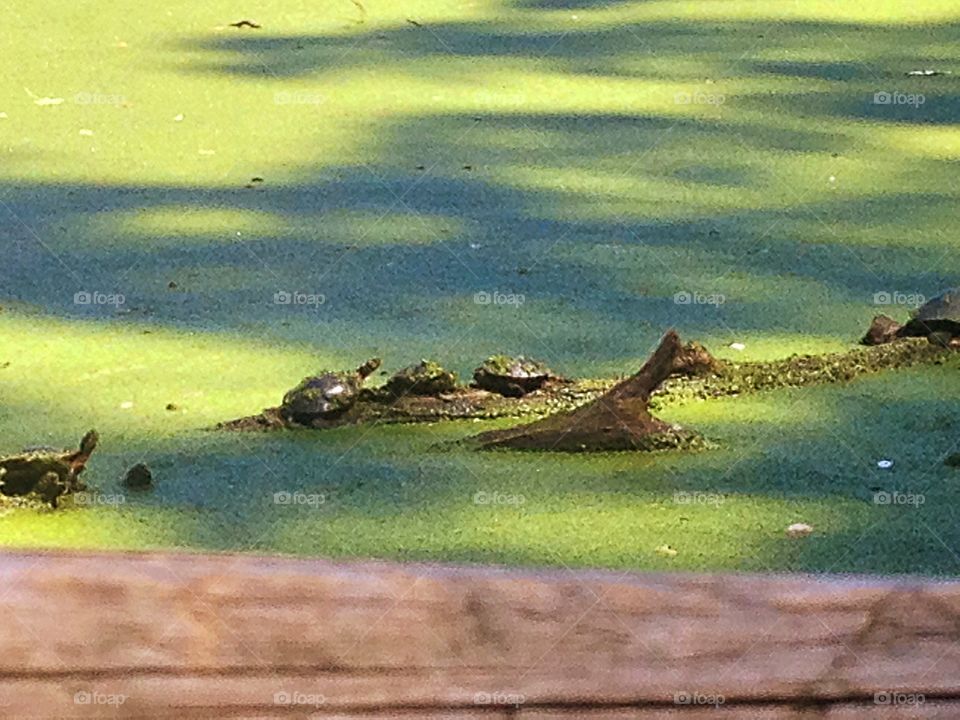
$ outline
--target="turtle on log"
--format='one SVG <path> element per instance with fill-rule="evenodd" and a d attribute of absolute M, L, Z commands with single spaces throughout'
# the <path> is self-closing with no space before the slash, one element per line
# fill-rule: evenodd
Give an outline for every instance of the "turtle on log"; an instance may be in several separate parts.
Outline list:
<path fill-rule="evenodd" d="M 47 449 L 30 450 L 18 455 L 0 456 L 0 493 L 10 496 L 22 496 L 34 493 L 55 508 L 61 496 L 82 490 L 86 487 L 79 478 L 99 440 L 98 432 L 91 430 L 81 438 L 79 449 L 58 451 Z"/>
<path fill-rule="evenodd" d="M 904 337 L 927 337 L 931 342 L 947 347 L 960 347 L 960 288 L 953 288 L 927 302 L 914 312 L 909 321 L 902 325 L 886 315 L 879 315 L 874 318 L 867 332 L 860 342 L 865 345 L 875 345 L 884 344 Z"/>
<path fill-rule="evenodd" d="M 475 387 L 508 397 L 520 397 L 540 389 L 550 381 L 558 379 L 544 363 L 521 356 L 513 357 L 503 355 L 495 355 L 486 359 L 483 364 L 474 371 L 474 383 Z"/>
<path fill-rule="evenodd" d="M 384 386 L 384 391 L 391 396 L 400 398 L 406 395 L 425 396 L 436 396 L 446 393 L 454 392 L 457 388 L 457 374 L 447 370 L 434 361 L 423 359 L 419 363 L 402 369 L 393 375 Z"/>
<path fill-rule="evenodd" d="M 285 394 L 280 410 L 283 417 L 298 423 L 309 425 L 315 419 L 331 419 L 342 415 L 355 404 L 363 383 L 367 377 L 380 367 L 381 362 L 380 358 L 373 358 L 362 365 L 355 371 L 323 371 L 317 375 L 305 378 L 294 388 Z"/>

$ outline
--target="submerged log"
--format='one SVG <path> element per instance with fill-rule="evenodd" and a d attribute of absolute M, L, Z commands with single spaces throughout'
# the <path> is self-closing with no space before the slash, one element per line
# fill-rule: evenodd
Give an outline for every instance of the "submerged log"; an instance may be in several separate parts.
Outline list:
<path fill-rule="evenodd" d="M 508 429 L 485 432 L 471 439 L 482 448 L 505 448 L 535 450 L 576 451 L 653 450 L 680 447 L 690 447 L 704 443 L 699 435 L 670 424 L 651 415 L 649 411 L 650 398 L 655 389 L 672 374 L 679 372 L 697 372 L 690 362 L 702 363 L 704 359 L 700 354 L 684 347 L 675 331 L 669 330 L 652 355 L 636 374 L 624 380 L 593 401 L 572 411 L 560 413 L 530 424 Z"/>
<path fill-rule="evenodd" d="M 714 359 L 703 346 L 695 342 L 686 344 L 678 356 L 672 375 L 651 394 L 651 406 L 654 410 L 687 402 L 783 388 L 846 382 L 862 375 L 926 364 L 941 364 L 953 357 L 943 346 L 923 338 L 904 338 L 896 342 L 869 347 L 857 347 L 845 352 L 816 355 L 801 355 L 765 362 L 733 362 Z M 399 397 L 381 388 L 363 388 L 355 404 L 343 414 L 331 419 L 318 418 L 305 425 L 286 418 L 279 407 L 269 408 L 258 414 L 218 424 L 217 429 L 237 431 L 260 431 L 305 428 L 324 429 L 361 424 L 434 422 L 440 420 L 518 418 L 538 418 L 577 408 L 598 398 L 620 381 L 613 379 L 583 379 L 571 381 L 551 381 L 538 390 L 516 399 L 474 388 L 459 387 L 450 392 L 429 396 L 409 394 Z"/>

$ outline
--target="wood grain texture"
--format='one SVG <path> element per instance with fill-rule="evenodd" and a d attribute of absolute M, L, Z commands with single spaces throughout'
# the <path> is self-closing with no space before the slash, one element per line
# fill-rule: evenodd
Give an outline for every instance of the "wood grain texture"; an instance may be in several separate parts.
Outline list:
<path fill-rule="evenodd" d="M 924 580 L 801 576 L 655 575 L 359 563 L 246 556 L 0 553 L 0 718 L 248 718 L 367 717 L 592 719 L 667 718 L 955 718 L 960 714 L 960 584 Z"/>

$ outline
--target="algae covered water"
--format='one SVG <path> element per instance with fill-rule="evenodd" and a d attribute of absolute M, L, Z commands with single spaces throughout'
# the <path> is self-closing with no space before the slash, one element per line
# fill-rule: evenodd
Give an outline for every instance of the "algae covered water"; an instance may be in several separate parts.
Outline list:
<path fill-rule="evenodd" d="M 527 353 L 570 376 L 607 377 L 635 370 L 669 326 L 729 359 L 764 359 L 845 349 L 880 310 L 904 319 L 912 305 L 960 282 L 954 255 L 957 75 L 907 76 L 928 58 L 955 71 L 957 8 L 941 0 L 855 8 L 825 2 L 587 3 L 575 10 L 530 2 L 421 0 L 398 7 L 370 2 L 362 19 L 354 5 L 264 2 L 257 9 L 259 29 L 237 28 L 232 4 L 171 2 L 127 13 L 101 1 L 68 18 L 13 0 L 3 33 L 15 62 L 0 82 L 0 453 L 39 443 L 65 447 L 96 426 L 103 440 L 89 467 L 87 505 L 50 512 L 17 509 L 0 517 L 0 543 L 20 546 L 169 547 L 579 566 L 954 572 L 956 472 L 941 464 L 958 438 L 955 367 L 914 368 L 834 386 L 785 390 L 669 408 L 663 417 L 697 428 L 722 447 L 697 454 L 579 456 L 475 454 L 443 443 L 496 425 L 480 423 L 336 430 L 332 433 L 228 436 L 206 430 L 217 422 L 258 412 L 309 373 L 383 356 L 390 371 L 426 357 L 466 374 L 493 352 Z M 119 486 L 125 469 L 142 460 L 156 473 L 156 490 L 138 495 Z M 925 97 L 913 105 L 876 102 L 877 91 Z M 798 543 L 783 532 L 793 522 L 809 522 L 815 532 Z"/>

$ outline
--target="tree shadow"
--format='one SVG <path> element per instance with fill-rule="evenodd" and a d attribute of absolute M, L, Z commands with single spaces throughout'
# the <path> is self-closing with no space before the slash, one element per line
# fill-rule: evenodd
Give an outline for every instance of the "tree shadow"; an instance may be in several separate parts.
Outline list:
<path fill-rule="evenodd" d="M 337 345 L 348 353 L 435 353 L 464 371 L 495 350 L 537 351 L 571 372 L 586 372 L 605 360 L 639 357 L 668 325 L 692 336 L 814 334 L 854 341 L 875 311 L 873 294 L 894 289 L 931 295 L 960 279 L 942 260 L 950 246 L 935 237 L 917 244 L 899 236 L 919 215 L 941 216 L 952 208 L 952 195 L 910 191 L 869 194 L 763 206 L 765 187 L 785 181 L 762 158 L 788 150 L 814 159 L 849 150 L 845 138 L 831 140 L 828 133 L 711 122 L 616 115 L 486 114 L 481 122 L 467 114 L 417 118 L 380 127 L 381 160 L 374 175 L 365 165 L 305 169 L 301 181 L 252 188 L 158 187 L 51 184 L 3 189 L 6 212 L 29 222 L 7 228 L 16 250 L 0 268 L 0 278 L 11 298 L 62 316 L 260 333 L 272 338 Z M 214 211 L 237 219 L 264 218 L 265 227 L 241 232 L 196 230 L 187 235 L 137 223 L 159 211 L 180 218 Z M 124 294 L 123 308 L 76 304 L 75 293 Z M 522 294 L 523 305 L 499 308 L 474 302 L 476 293 Z M 283 291 L 322 295 L 324 304 L 298 308 L 275 301 Z M 720 304 L 678 305 L 674 297 L 681 292 L 723 295 Z M 913 167 L 946 178 L 946 163 L 919 160 Z M 734 136 L 744 152 L 702 154 L 710 148 L 731 147 Z M 638 160 L 636 150 L 659 143 L 650 160 Z M 741 191 L 761 199 L 759 208 L 737 200 Z M 522 154 L 502 147 L 503 141 L 530 145 Z M 554 175 L 570 176 L 573 187 L 558 187 Z M 861 237 L 850 239 L 841 233 L 858 225 Z"/>

